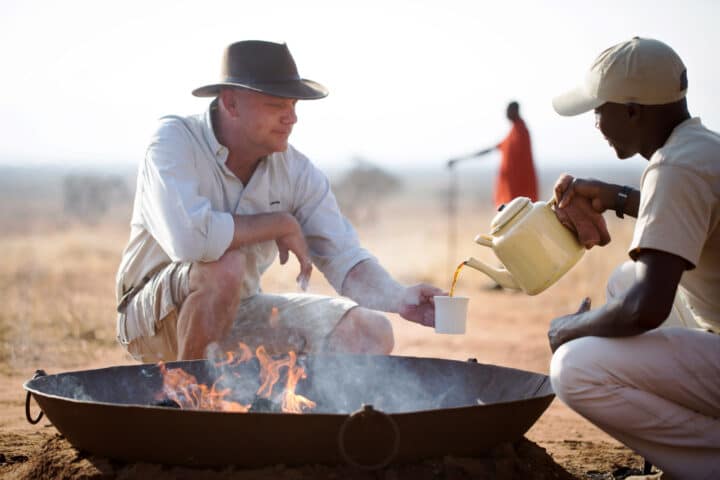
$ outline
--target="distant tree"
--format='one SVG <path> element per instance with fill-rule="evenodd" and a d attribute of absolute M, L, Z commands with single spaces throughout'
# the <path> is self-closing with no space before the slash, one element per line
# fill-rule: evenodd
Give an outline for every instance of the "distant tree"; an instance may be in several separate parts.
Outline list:
<path fill-rule="evenodd" d="M 353 157 L 354 166 L 341 177 L 333 186 L 333 190 L 343 213 L 355 223 L 360 223 L 378 220 L 379 205 L 390 195 L 397 192 L 402 188 L 401 181 L 395 176 L 385 171 L 361 157 Z"/>
<path fill-rule="evenodd" d="M 127 202 L 130 194 L 126 184 L 121 176 L 113 175 L 101 176 L 89 174 L 71 174 L 65 176 L 63 180 L 63 208 L 66 215 L 78 218 L 88 223 L 96 223 L 111 207 L 119 202 Z"/>

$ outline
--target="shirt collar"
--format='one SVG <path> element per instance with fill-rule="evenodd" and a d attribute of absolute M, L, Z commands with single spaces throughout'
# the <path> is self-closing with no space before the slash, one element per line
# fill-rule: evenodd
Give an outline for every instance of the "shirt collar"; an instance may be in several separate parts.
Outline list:
<path fill-rule="evenodd" d="M 204 133 L 205 139 L 211 150 L 215 155 L 216 159 L 222 163 L 224 163 L 227 155 L 227 148 L 218 141 L 215 135 L 212 121 L 213 111 L 217 109 L 217 98 L 210 103 L 210 104 L 204 115 Z"/>
<path fill-rule="evenodd" d="M 213 115 L 213 111 L 217 110 L 217 98 L 210 103 L 204 115 L 203 129 L 205 138 L 207 143 L 214 154 L 216 159 L 220 164 L 225 165 L 228 153 L 228 149 L 217 140 L 214 130 L 212 121 Z M 262 158 L 260 163 L 264 163 L 273 157 L 273 153 Z"/>
<path fill-rule="evenodd" d="M 663 146 L 667 145 L 671 140 L 675 136 L 682 130 L 687 127 L 695 125 L 702 125 L 700 117 L 692 117 L 687 119 L 675 126 L 668 138 L 665 142 Z"/>

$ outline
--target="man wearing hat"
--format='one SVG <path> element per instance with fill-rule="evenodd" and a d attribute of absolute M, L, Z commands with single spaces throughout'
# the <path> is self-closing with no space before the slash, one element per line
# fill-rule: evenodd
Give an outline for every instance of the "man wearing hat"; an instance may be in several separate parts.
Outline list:
<path fill-rule="evenodd" d="M 573 409 L 662 469 L 664 478 L 687 479 L 720 478 L 720 286 L 720 136 L 689 115 L 686 102 L 687 76 L 683 62 L 669 46 L 656 40 L 637 37 L 607 49 L 595 60 L 581 87 L 555 99 L 552 105 L 560 115 L 575 115 L 594 109 L 597 127 L 622 160 L 638 154 L 649 161 L 641 179 L 641 191 L 629 187 L 563 175 L 554 186 L 559 203 L 558 218 L 567 223 L 562 209 L 576 200 L 589 202 L 598 214 L 611 209 L 619 217 L 632 216 L 637 218 L 629 255 L 633 262 L 621 266 L 609 280 L 607 303 L 591 311 L 587 303 L 577 313 L 554 319 L 548 332 L 553 355 L 550 378 L 557 395 Z M 657 328 L 670 316 L 702 328 Z"/>
<path fill-rule="evenodd" d="M 118 339 L 137 360 L 148 361 L 202 358 L 210 345 L 218 344 L 224 350 L 236 348 L 239 341 L 253 347 L 264 345 L 271 351 L 335 351 L 388 354 L 393 348 L 393 333 L 388 319 L 377 311 L 398 313 L 404 318 L 430 327 L 434 324 L 433 296 L 443 292 L 424 283 L 407 288 L 394 280 L 360 244 L 353 228 L 340 212 L 326 176 L 287 141 L 297 120 L 295 109 L 297 101 L 324 98 L 328 92 L 322 85 L 300 77 L 287 45 L 261 41 L 243 41 L 232 44 L 224 52 L 221 81 L 192 91 L 198 97 L 215 97 L 205 113 L 188 117 L 168 116 L 161 119 L 139 169 L 129 240 L 117 275 Z M 303 293 L 269 294 L 260 291 L 260 278 L 278 254 L 283 265 L 292 253 L 299 263 L 298 285 L 304 290 L 315 265 L 343 297 L 327 297 Z"/>

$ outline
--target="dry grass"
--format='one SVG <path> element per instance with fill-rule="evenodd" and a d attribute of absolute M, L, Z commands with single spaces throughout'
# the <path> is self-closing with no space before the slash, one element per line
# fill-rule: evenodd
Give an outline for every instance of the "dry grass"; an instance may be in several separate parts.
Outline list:
<path fill-rule="evenodd" d="M 125 235 L 120 229 L 109 225 L 93 228 L 79 226 L 33 235 L 19 235 L 0 238 L 0 248 L 4 253 L 5 259 L 0 270 L 0 289 L 3 293 L 3 308 L 0 314 L 0 329 L 2 341 L 0 367 L 11 371 L 28 366 L 70 367 L 94 357 L 97 347 L 108 347 L 114 343 L 113 319 L 114 301 L 113 279 Z"/>

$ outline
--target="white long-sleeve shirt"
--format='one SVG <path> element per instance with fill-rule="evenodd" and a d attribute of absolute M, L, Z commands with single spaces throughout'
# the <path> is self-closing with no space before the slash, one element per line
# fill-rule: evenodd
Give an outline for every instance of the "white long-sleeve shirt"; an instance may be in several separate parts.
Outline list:
<path fill-rule="evenodd" d="M 205 113 L 186 117 L 172 116 L 162 117 L 138 173 L 129 242 L 123 253 L 116 279 L 117 298 L 169 263 L 180 261 L 207 262 L 217 260 L 228 248 L 233 238 L 234 226 L 233 216 L 273 212 L 290 212 L 298 221 L 306 238 L 314 265 L 323 273 L 331 285 L 339 292 L 346 275 L 357 263 L 374 257 L 360 245 L 355 230 L 340 212 L 326 176 L 302 154 L 290 146 L 287 151 L 270 155 L 261 161 L 246 186 L 225 166 L 228 150 L 216 140 L 211 121 L 211 105 Z M 249 253 L 245 284 L 251 294 L 258 292 L 260 277 L 278 255 L 275 240 L 244 247 Z"/>

